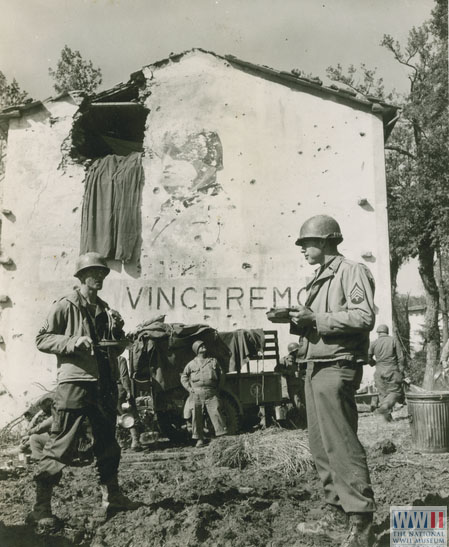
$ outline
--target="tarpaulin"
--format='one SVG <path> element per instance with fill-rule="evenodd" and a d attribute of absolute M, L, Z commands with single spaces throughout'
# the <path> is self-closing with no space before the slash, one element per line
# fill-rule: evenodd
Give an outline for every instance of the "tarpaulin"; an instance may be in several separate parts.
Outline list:
<path fill-rule="evenodd" d="M 262 329 L 240 330 L 219 333 L 214 329 L 206 325 L 169 324 L 162 322 L 155 321 L 134 333 L 134 341 L 130 354 L 131 367 L 133 378 L 138 382 L 144 382 L 151 379 L 160 389 L 166 390 L 180 386 L 180 375 L 184 369 L 185 365 L 195 357 L 191 347 L 195 340 L 201 340 L 205 342 L 210 355 L 216 358 L 225 372 L 240 371 L 242 363 L 248 358 L 256 358 L 264 347 L 264 333 Z"/>
<path fill-rule="evenodd" d="M 206 325 L 169 324 L 161 322 L 154 322 L 137 333 L 130 353 L 132 376 L 138 382 L 144 382 L 151 379 L 156 388 L 166 390 L 180 386 L 180 375 L 187 363 L 191 361 L 195 356 L 192 350 L 193 341 L 200 340 L 204 341 L 211 355 L 217 358 L 221 366 L 226 371 L 230 356 L 229 350 L 220 339 L 216 330 Z"/>
<path fill-rule="evenodd" d="M 141 194 L 144 178 L 140 152 L 135 152 L 125 156 L 110 155 L 94 161 L 90 167 L 86 177 L 81 226 L 81 237 L 80 252 L 96 251 L 104 257 L 127 262 L 131 259 L 140 237 L 141 227 L 140 209 L 141 205 Z"/>
<path fill-rule="evenodd" d="M 239 372 L 243 363 L 250 358 L 257 358 L 261 352 L 263 354 L 265 339 L 264 331 L 261 329 L 251 329 L 247 330 L 241 329 L 228 332 L 219 332 L 219 337 L 226 345 L 230 351 L 230 357 L 228 365 L 228 369 L 231 373 L 235 371 Z"/>

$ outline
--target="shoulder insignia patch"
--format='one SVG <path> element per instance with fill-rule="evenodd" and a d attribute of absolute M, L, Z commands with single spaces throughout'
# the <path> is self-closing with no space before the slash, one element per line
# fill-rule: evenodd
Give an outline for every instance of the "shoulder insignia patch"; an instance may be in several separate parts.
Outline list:
<path fill-rule="evenodd" d="M 350 299 L 353 304 L 359 304 L 364 301 L 365 297 L 365 294 L 361 287 L 356 283 L 350 293 Z"/>
<path fill-rule="evenodd" d="M 48 320 L 46 320 L 43 325 L 40 329 L 38 333 L 39 334 L 45 334 L 48 330 L 49 329 L 49 325 Z"/>

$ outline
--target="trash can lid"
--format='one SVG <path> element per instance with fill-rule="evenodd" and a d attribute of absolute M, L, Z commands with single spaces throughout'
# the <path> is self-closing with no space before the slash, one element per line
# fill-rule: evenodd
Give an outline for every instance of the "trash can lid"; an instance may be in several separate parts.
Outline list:
<path fill-rule="evenodd" d="M 407 400 L 417 400 L 426 401 L 424 400 L 433 401 L 449 401 L 449 391 L 430 391 L 426 392 L 406 392 L 405 395 Z"/>

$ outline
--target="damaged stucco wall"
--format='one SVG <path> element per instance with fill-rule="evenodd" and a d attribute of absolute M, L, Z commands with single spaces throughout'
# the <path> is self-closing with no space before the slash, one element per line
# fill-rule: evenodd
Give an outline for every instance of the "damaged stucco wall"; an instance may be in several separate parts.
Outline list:
<path fill-rule="evenodd" d="M 200 52 L 190 52 L 179 61 L 145 68 L 146 87 L 141 93 L 150 112 L 147 118 L 143 161 L 145 177 L 142 200 L 142 249 L 140 263 L 112 263 L 102 296 L 123 315 L 130 329 L 151 316 L 164 311 L 168 322 L 207 323 L 222 331 L 240 328 L 278 328 L 282 353 L 291 338 L 286 325 L 273 325 L 265 320 L 265 312 L 274 305 L 295 305 L 299 290 L 313 273 L 294 244 L 302 221 L 315 214 L 326 213 L 339 219 L 345 239 L 339 250 L 349 258 L 368 264 L 375 277 L 378 322 L 391 322 L 391 304 L 382 121 L 379 116 L 251 75 L 229 65 L 224 59 Z M 0 332 L 5 341 L 0 353 L 3 382 L 21 405 L 36 389 L 31 384 L 37 381 L 49 387 L 55 376 L 54 357 L 37 352 L 33 340 L 53 300 L 74 287 L 73 265 L 78 252 L 84 173 L 82 166 L 62 161 L 77 106 L 66 101 L 47 103 L 45 109 L 10 123 L 3 206 L 14 212 L 14 220 L 3 219 L 2 250 L 14 260 L 14 267 L 2 271 L 2 284 L 12 303 L 1 311 Z"/>
<path fill-rule="evenodd" d="M 340 250 L 350 258 L 367 263 L 377 279 L 379 314 L 388 320 L 391 314 L 390 299 L 385 185 L 383 155 L 383 129 L 380 117 L 282 86 L 229 67 L 226 62 L 211 55 L 190 54 L 177 63 L 144 71 L 151 94 L 145 103 L 149 110 L 145 147 L 148 151 L 143 203 L 144 252 L 142 256 L 141 278 L 127 283 L 135 308 L 136 319 L 147 309 L 154 308 L 158 286 L 171 298 L 175 288 L 175 308 L 169 316 L 201 321 L 207 320 L 221 328 L 271 326 L 264 321 L 265 310 L 274 304 L 273 293 L 278 303 L 287 303 L 288 297 L 278 297 L 290 287 L 293 304 L 298 290 L 312 273 L 294 244 L 301 222 L 310 215 L 324 212 L 335 216 L 341 223 L 345 239 Z M 198 172 L 212 172 L 217 181 L 206 193 L 191 191 L 198 182 Z M 121 309 L 130 306 L 129 295 L 122 293 Z M 372 254 L 367 261 L 360 256 L 367 252 Z"/>
<path fill-rule="evenodd" d="M 50 387 L 55 375 L 55 365 L 53 357 L 37 353 L 33 342 L 48 305 L 62 293 L 69 291 L 75 285 L 74 280 L 68 275 L 78 254 L 80 211 L 83 193 L 84 167 L 72 164 L 62 169 L 62 153 L 71 130 L 74 114 L 78 108 L 71 100 L 47 102 L 45 107 L 34 110 L 24 117 L 12 120 L 9 127 L 5 177 L 2 195 L 2 207 L 11 211 L 10 215 L 3 215 L 1 244 L 2 256 L 12 259 L 12 265 L 2 266 L 0 282 L 3 294 L 9 297 L 8 303 L 2 307 L 0 322 L 0 334 L 5 342 L 0 347 L 0 380 L 8 392 L 0 398 L 0 425 L 11 415 L 16 415 L 24 406 L 26 401 L 43 392 L 35 383 Z"/>

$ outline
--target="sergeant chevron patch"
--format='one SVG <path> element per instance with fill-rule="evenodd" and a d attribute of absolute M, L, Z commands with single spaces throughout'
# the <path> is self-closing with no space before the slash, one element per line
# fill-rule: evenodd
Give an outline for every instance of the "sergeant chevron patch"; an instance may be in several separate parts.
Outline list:
<path fill-rule="evenodd" d="M 365 294 L 361 287 L 356 283 L 350 293 L 350 298 L 352 303 L 355 304 L 359 304 L 364 301 L 365 297 Z"/>

